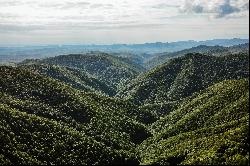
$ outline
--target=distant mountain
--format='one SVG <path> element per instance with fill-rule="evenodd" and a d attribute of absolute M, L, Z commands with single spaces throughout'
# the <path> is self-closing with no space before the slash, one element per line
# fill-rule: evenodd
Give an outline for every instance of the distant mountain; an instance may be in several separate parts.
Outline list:
<path fill-rule="evenodd" d="M 210 87 L 195 95 L 187 102 L 182 103 L 179 108 L 159 120 L 150 126 L 150 128 L 154 136 L 148 139 L 138 146 L 137 151 L 140 155 L 142 165 L 227 165 L 247 165 L 249 160 L 249 129 L 249 80 L 231 80 L 229 81 L 224 81 Z"/>
<path fill-rule="evenodd" d="M 244 39 L 234 38 L 232 39 L 215 39 L 211 40 L 201 41 L 198 42 L 199 44 L 200 45 L 215 46 L 217 45 L 227 47 L 237 45 L 248 43 L 249 43 L 249 39 Z"/>
<path fill-rule="evenodd" d="M 249 53 L 249 43 L 245 43 L 245 44 L 236 45 L 229 47 L 228 48 L 231 53 L 247 52 Z"/>
<path fill-rule="evenodd" d="M 201 41 L 196 41 L 192 40 L 186 41 L 168 42 L 166 43 L 158 42 L 154 43 L 134 44 L 125 44 L 103 45 L 59 45 L 37 46 L 33 46 L 11 47 L 0 47 L 0 63 L 14 62 L 18 62 L 22 61 L 26 59 L 38 59 L 60 55 L 65 54 L 83 54 L 90 51 L 100 51 L 110 53 L 121 53 L 128 52 L 134 54 L 153 54 L 167 52 L 173 52 L 180 51 L 184 49 L 187 49 L 201 45 L 214 46 L 218 45 L 221 46 L 226 46 L 226 47 L 240 44 L 249 43 L 249 39 L 241 39 L 236 38 L 232 39 L 220 39 Z"/>
<path fill-rule="evenodd" d="M 197 92 L 215 83 L 228 79 L 236 79 L 245 78 L 249 77 L 249 55 L 244 53 L 235 54 L 226 56 L 220 56 L 220 57 L 204 55 L 205 54 L 194 53 L 196 54 L 188 54 L 182 57 L 176 58 L 170 60 L 166 63 L 150 71 L 131 81 L 124 89 L 119 92 L 117 96 L 122 97 L 128 100 L 132 101 L 137 104 L 144 104 L 163 103 L 165 102 L 179 100 L 186 97 L 191 95 L 195 92 Z"/>
<path fill-rule="evenodd" d="M 249 53 L 249 43 L 244 43 L 246 44 L 235 45 L 230 47 L 216 46 L 211 46 L 201 45 L 180 51 L 175 52 L 171 53 L 163 53 L 157 54 L 153 56 L 155 58 L 150 59 L 146 62 L 145 62 L 144 66 L 149 69 L 152 68 L 156 67 L 158 65 L 162 64 L 168 60 L 172 58 L 174 58 L 182 56 L 189 53 L 199 53 L 216 56 L 220 56 L 238 53 L 240 52 Z"/>
<path fill-rule="evenodd" d="M 68 69 L 63 69 L 60 71 L 60 75 L 64 74 L 64 76 L 69 74 L 69 72 L 75 72 L 69 77 L 74 77 L 73 80 L 74 87 L 78 86 L 77 84 L 80 80 L 80 87 L 83 86 L 84 82 L 88 81 L 87 86 L 98 87 L 94 90 L 100 90 L 105 93 L 110 95 L 114 95 L 118 88 L 124 84 L 127 81 L 134 78 L 144 70 L 140 65 L 136 64 L 125 58 L 113 56 L 109 54 L 105 53 L 97 52 L 91 52 L 93 53 L 81 54 L 77 54 L 63 55 L 45 59 L 41 60 L 28 60 L 19 64 L 22 65 L 30 65 L 34 64 L 39 65 L 55 65 L 63 67 Z M 72 78 L 59 78 L 59 80 L 66 82 L 72 82 Z M 43 73 L 53 77 L 58 79 L 58 72 L 57 75 L 47 72 Z M 92 78 L 87 81 L 86 77 Z M 95 79 L 94 84 L 91 80 Z M 64 70 L 64 73 L 62 73 L 62 70 Z M 86 74 L 88 76 L 82 76 Z M 48 69 L 51 70 L 52 68 Z M 72 71 L 65 71 L 70 70 Z"/>

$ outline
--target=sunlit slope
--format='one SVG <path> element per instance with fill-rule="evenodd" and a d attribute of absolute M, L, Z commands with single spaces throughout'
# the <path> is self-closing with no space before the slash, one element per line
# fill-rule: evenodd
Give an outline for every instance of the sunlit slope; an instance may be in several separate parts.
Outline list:
<path fill-rule="evenodd" d="M 218 57 L 205 55 L 201 54 L 188 54 L 183 57 L 175 58 L 170 60 L 166 63 L 142 75 L 136 79 L 132 80 L 124 89 L 119 92 L 117 96 L 122 97 L 135 103 L 141 105 L 145 104 L 162 103 L 172 101 L 180 100 L 191 95 L 195 92 L 202 90 L 215 83 L 228 79 L 234 79 L 249 78 L 249 54 L 240 53 L 238 54 Z"/>
<path fill-rule="evenodd" d="M 194 164 L 205 165 L 209 164 L 216 165 L 225 164 L 229 165 L 234 164 L 247 164 L 249 160 L 249 131 L 249 80 L 227 80 L 212 86 L 200 93 L 193 96 L 188 100 L 182 103 L 180 107 L 176 110 L 152 124 L 150 128 L 154 136 L 145 141 L 139 146 L 138 151 L 141 157 L 141 164 Z"/>

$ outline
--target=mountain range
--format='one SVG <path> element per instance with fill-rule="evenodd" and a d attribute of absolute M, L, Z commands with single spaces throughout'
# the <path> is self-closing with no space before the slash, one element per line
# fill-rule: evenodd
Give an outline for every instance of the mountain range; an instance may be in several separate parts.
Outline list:
<path fill-rule="evenodd" d="M 249 44 L 239 38 L 230 40 L 212 40 L 205 43 L 192 41 L 175 43 L 162 43 L 138 45 L 132 46 L 141 50 L 145 53 L 115 52 L 108 52 L 94 51 L 79 53 L 74 53 L 74 48 L 71 54 L 60 55 L 41 59 L 37 57 L 13 64 L 0 66 L 0 164 L 43 164 L 122 165 L 214 165 L 248 165 L 249 159 Z M 160 54 L 154 50 L 161 48 L 165 48 Z M 164 51 L 169 51 L 167 45 L 175 52 L 169 53 Z M 123 45 L 115 45 L 113 51 Z M 33 52 L 37 48 L 25 50 Z M 145 52 L 148 48 L 152 53 Z M 210 46 L 222 44 L 222 46 Z"/>
<path fill-rule="evenodd" d="M 134 44 L 124 44 L 102 45 L 55 45 L 33 46 L 0 46 L 0 62 L 5 63 L 11 63 L 20 62 L 26 59 L 40 59 L 65 54 L 80 54 L 92 51 L 100 51 L 110 53 L 126 53 L 124 54 L 130 53 L 145 57 L 144 54 L 153 54 L 165 52 L 173 52 L 180 51 L 184 49 L 187 49 L 201 45 L 214 46 L 222 46 L 227 47 L 242 44 L 249 43 L 249 39 L 244 39 L 235 38 L 231 39 L 219 39 L 200 41 L 188 40 L 190 41 L 165 42 L 167 43 L 158 42 L 154 43 Z M 146 57 L 151 58 L 151 55 Z"/>

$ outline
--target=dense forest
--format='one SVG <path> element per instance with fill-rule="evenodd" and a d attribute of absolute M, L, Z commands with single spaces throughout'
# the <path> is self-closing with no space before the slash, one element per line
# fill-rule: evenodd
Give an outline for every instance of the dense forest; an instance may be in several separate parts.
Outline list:
<path fill-rule="evenodd" d="M 170 53 L 158 53 L 151 56 L 145 54 L 140 56 L 132 53 L 117 53 L 91 52 L 80 54 L 61 55 L 43 59 L 28 59 L 14 65 L 0 65 L 0 164 L 11 164 L 15 165 L 26 164 L 59 164 L 106 165 L 110 164 L 135 165 L 179 165 L 249 165 L 249 43 L 227 47 L 203 45 Z"/>

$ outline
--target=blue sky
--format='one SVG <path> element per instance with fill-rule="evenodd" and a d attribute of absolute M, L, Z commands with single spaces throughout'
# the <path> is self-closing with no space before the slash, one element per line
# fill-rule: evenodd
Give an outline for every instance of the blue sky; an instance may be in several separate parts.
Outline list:
<path fill-rule="evenodd" d="M 160 41 L 163 42 L 183 40 L 201 40 L 217 38 L 231 38 L 235 37 L 248 38 L 249 34 L 249 0 L 0 0 L 0 45 L 8 44 L 83 44 L 139 43 Z"/>

